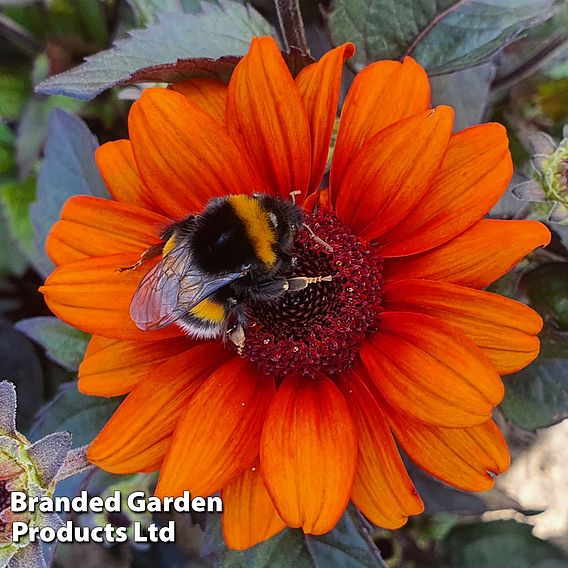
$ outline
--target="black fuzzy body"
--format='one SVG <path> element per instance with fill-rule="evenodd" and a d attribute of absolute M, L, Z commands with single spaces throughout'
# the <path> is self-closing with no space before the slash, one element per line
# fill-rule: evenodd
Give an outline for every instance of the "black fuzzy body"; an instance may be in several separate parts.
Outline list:
<path fill-rule="evenodd" d="M 303 224 L 303 213 L 298 207 L 291 203 L 269 195 L 259 194 L 254 196 L 264 212 L 268 214 L 275 237 L 273 245 L 276 261 L 270 266 L 260 260 L 246 230 L 245 224 L 232 206 L 229 198 L 216 198 L 211 200 L 201 214 L 189 217 L 168 228 L 161 237 L 166 240 L 174 234 L 177 246 L 185 247 L 206 279 L 229 273 L 241 273 L 239 277 L 210 296 L 209 300 L 224 307 L 226 316 L 222 326 L 188 312 L 180 323 L 188 333 L 201 337 L 217 337 L 238 324 L 244 325 L 246 318 L 246 306 L 249 301 L 258 302 L 270 301 L 285 294 L 286 274 L 292 271 L 292 259 L 291 252 L 296 234 Z"/>

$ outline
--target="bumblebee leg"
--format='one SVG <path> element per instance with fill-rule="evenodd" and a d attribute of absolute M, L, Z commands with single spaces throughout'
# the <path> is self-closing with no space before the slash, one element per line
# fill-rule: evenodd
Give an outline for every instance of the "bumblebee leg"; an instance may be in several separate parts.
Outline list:
<path fill-rule="evenodd" d="M 116 271 L 120 273 L 130 271 L 135 269 L 142 265 L 145 262 L 161 254 L 165 243 L 161 242 L 151 246 L 145 251 L 141 255 L 138 261 L 130 266 L 117 268 Z"/>
<path fill-rule="evenodd" d="M 242 355 L 244 348 L 246 339 L 244 329 L 242 325 L 239 322 L 226 331 L 226 336 L 235 346 L 239 355 Z"/>
<path fill-rule="evenodd" d="M 246 324 L 246 318 L 245 313 L 241 305 L 236 298 L 230 297 L 227 300 L 227 316 L 225 322 L 224 339 L 228 339 L 236 347 L 238 355 L 242 355 L 246 340 L 244 328 Z"/>
<path fill-rule="evenodd" d="M 248 291 L 248 297 L 254 301 L 261 302 L 269 301 L 283 296 L 288 291 L 288 279 L 282 277 L 257 283 L 255 286 Z"/>
<path fill-rule="evenodd" d="M 295 277 L 291 278 L 286 281 L 287 286 L 285 290 L 287 292 L 293 292 L 302 290 L 306 288 L 311 284 L 323 282 L 331 282 L 334 276 L 328 275 L 329 276 L 307 277 Z"/>

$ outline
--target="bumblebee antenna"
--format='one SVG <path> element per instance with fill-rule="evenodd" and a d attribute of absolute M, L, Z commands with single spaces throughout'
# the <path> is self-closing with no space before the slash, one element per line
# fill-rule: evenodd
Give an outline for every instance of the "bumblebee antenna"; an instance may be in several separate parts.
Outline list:
<path fill-rule="evenodd" d="M 304 222 L 303 226 L 309 233 L 311 237 L 312 238 L 317 242 L 320 244 L 330 252 L 333 252 L 334 248 L 325 241 L 316 235 L 309 225 L 305 224 Z"/>
<path fill-rule="evenodd" d="M 293 205 L 296 205 L 296 196 L 301 194 L 301 191 L 297 190 L 293 190 L 295 191 L 291 191 L 289 194 L 291 198 Z"/>
<path fill-rule="evenodd" d="M 312 238 L 330 252 L 333 252 L 333 248 L 326 242 L 315 234 L 314 232 L 307 224 L 303 223 L 303 227 L 307 230 Z M 296 196 L 301 194 L 301 191 L 295 190 L 290 192 L 289 196 L 290 195 L 293 205 L 296 205 L 296 199 L 295 201 Z"/>

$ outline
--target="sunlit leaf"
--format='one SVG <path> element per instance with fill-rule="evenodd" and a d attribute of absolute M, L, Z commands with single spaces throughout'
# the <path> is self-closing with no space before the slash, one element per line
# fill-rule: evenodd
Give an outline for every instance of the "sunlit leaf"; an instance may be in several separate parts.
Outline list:
<path fill-rule="evenodd" d="M 551 9 L 552 0 L 442 0 L 401 0 L 385 2 L 381 0 L 338 0 L 330 18 L 330 25 L 333 42 L 337 45 L 347 41 L 354 41 L 359 49 L 355 60 L 360 67 L 375 60 L 386 59 L 398 59 L 405 55 L 412 55 L 432 74 L 445 73 L 473 66 L 488 59 L 515 38 L 524 30 L 545 18 Z"/>
<path fill-rule="evenodd" d="M 180 13 L 162 13 L 157 23 L 143 30 L 136 30 L 130 33 L 131 37 L 117 42 L 113 48 L 90 57 L 79 67 L 48 79 L 37 87 L 38 91 L 47 94 L 61 94 L 82 99 L 89 99 L 113 86 L 134 82 L 179 80 L 197 75 L 211 75 L 223 78 L 228 76 L 236 63 L 234 56 L 245 55 L 251 39 L 255 35 L 272 35 L 273 31 L 267 22 L 253 9 L 235 2 L 221 0 L 218 6 L 203 2 L 200 14 Z"/>
<path fill-rule="evenodd" d="M 42 262 L 43 256 L 37 249 L 35 245 L 35 231 L 30 218 L 30 206 L 34 202 L 36 195 L 36 181 L 34 177 L 30 177 L 24 183 L 12 182 L 6 184 L 0 188 L 0 199 L 6 220 L 8 233 L 14 242 L 17 252 L 23 256 L 27 260 L 26 264 L 30 263 L 34 266 L 39 266 Z"/>

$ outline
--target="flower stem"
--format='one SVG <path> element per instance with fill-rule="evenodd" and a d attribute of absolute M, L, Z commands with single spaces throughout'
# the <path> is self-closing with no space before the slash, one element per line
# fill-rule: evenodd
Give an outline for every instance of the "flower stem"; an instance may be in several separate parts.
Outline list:
<path fill-rule="evenodd" d="M 304 25 L 299 4 L 299 0 L 275 0 L 276 7 L 280 25 L 286 44 L 291 47 L 295 47 L 301 50 L 305 54 L 309 54 L 309 48 L 306 39 Z"/>

